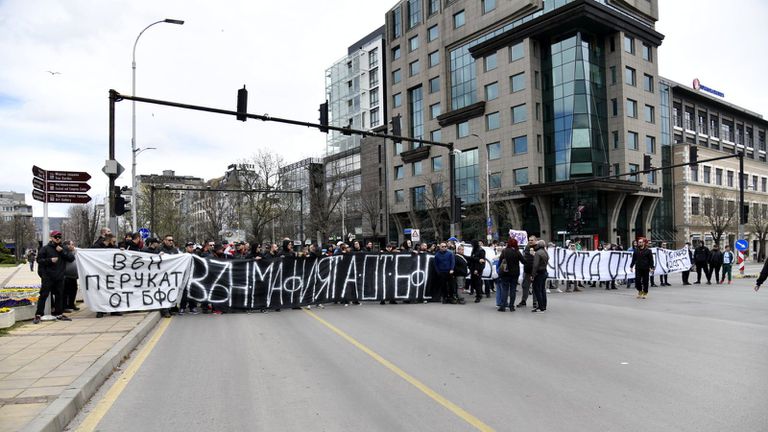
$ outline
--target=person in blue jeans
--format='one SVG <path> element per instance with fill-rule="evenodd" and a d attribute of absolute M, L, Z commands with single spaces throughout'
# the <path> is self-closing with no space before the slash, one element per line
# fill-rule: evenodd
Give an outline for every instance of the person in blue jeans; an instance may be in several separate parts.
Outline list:
<path fill-rule="evenodd" d="M 499 257 L 499 279 L 498 311 L 504 312 L 508 306 L 510 311 L 515 311 L 516 286 L 520 275 L 520 265 L 525 260 L 518 248 L 518 241 L 515 239 L 509 239 L 506 246 L 502 251 Z"/>

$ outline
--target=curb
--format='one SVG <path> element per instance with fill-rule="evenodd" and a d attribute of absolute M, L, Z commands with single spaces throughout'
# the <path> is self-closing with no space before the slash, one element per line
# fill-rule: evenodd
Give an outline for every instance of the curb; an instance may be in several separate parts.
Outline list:
<path fill-rule="evenodd" d="M 155 326 L 160 319 L 160 312 L 155 311 L 149 313 L 141 323 L 119 341 L 93 364 L 60 395 L 33 420 L 21 430 L 25 432 L 55 432 L 62 431 L 74 418 L 101 386 L 112 374 L 116 368 L 120 365 Z"/>

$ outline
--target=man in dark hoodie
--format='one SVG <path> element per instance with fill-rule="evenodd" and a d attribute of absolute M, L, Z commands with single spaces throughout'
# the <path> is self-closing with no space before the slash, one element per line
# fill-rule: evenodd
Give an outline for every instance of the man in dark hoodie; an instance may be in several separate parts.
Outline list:
<path fill-rule="evenodd" d="M 708 248 L 700 241 L 699 245 L 694 251 L 694 260 L 696 265 L 697 279 L 696 284 L 701 284 L 701 275 L 702 271 L 704 272 L 707 280 L 707 284 L 711 284 L 711 273 L 708 265 L 710 257 L 710 252 Z"/>
<path fill-rule="evenodd" d="M 454 275 L 454 269 L 456 261 L 453 253 L 447 249 L 447 244 L 444 242 L 440 242 L 439 251 L 435 253 L 433 262 L 437 277 L 437 285 L 442 295 L 442 303 L 451 303 L 455 304 L 457 300 L 453 297 Z"/>
<path fill-rule="evenodd" d="M 653 253 L 646 246 L 646 241 L 643 237 L 637 240 L 638 247 L 633 253 L 632 259 L 630 265 L 630 271 L 634 271 L 634 268 L 637 267 L 636 276 L 636 286 L 638 293 L 637 298 L 644 299 L 648 296 L 649 275 L 653 272 L 655 267 Z"/>
<path fill-rule="evenodd" d="M 33 322 L 35 324 L 39 324 L 44 313 L 45 304 L 49 295 L 52 297 L 52 304 L 51 309 L 52 313 L 58 320 L 65 321 L 70 321 L 72 320 L 63 313 L 64 307 L 64 298 L 63 293 L 66 263 L 74 261 L 74 255 L 61 245 L 62 241 L 62 233 L 56 230 L 50 231 L 50 239 L 49 243 L 41 248 L 36 258 L 38 265 L 38 273 L 41 277 L 41 287 L 35 316 Z"/>

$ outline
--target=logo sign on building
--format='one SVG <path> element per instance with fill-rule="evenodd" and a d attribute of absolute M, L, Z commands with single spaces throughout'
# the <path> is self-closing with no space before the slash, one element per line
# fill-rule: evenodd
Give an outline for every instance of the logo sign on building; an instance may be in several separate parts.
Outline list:
<path fill-rule="evenodd" d="M 90 191 L 90 187 L 86 182 L 92 177 L 86 172 L 60 171 L 47 171 L 36 166 L 32 167 L 33 177 L 33 199 L 47 203 L 88 203 L 92 198 L 84 192 Z"/>
<path fill-rule="evenodd" d="M 742 239 L 735 242 L 735 247 L 737 251 L 743 252 L 747 250 L 749 245 L 747 240 Z"/>
<path fill-rule="evenodd" d="M 704 91 L 720 97 L 723 98 L 725 97 L 724 93 L 721 92 L 708 87 L 701 84 L 699 79 L 697 78 L 693 80 L 693 88 L 698 91 Z"/>

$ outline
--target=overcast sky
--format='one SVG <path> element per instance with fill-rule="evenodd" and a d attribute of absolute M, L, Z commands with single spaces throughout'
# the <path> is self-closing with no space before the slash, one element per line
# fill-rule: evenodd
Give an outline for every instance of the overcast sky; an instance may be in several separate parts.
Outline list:
<path fill-rule="evenodd" d="M 86 171 L 93 175 L 91 197 L 104 197 L 108 179 L 101 171 L 108 152 L 108 89 L 114 89 L 128 96 L 131 92 L 131 54 L 135 38 L 146 25 L 165 18 L 185 19 L 185 25 L 157 24 L 142 35 L 137 50 L 137 96 L 235 110 L 237 89 L 245 84 L 249 91 L 249 112 L 316 122 L 318 104 L 324 100 L 324 70 L 346 54 L 347 47 L 384 23 L 384 14 L 395 1 L 343 0 L 272 2 L 260 0 L 65 0 L 0 0 L 0 189 L 27 193 L 27 203 L 34 203 L 34 216 L 42 216 L 42 204 L 31 199 L 32 165 L 51 170 Z M 763 0 L 737 0 L 724 7 L 720 0 L 660 0 L 661 18 L 656 28 L 666 36 L 658 56 L 660 74 L 688 86 L 695 77 L 705 85 L 723 92 L 729 102 L 768 116 L 768 90 L 761 84 L 768 66 L 762 43 L 768 42 L 768 3 Z M 207 179 L 222 175 L 228 164 L 248 157 L 261 148 L 280 153 L 288 163 L 324 153 L 325 136 L 316 130 L 252 120 L 242 123 L 230 117 L 137 103 L 137 146 L 158 148 L 138 155 L 138 174 L 152 174 L 169 168 L 179 175 L 193 175 Z M 126 101 L 117 104 L 116 137 L 117 159 L 127 170 L 117 181 L 118 185 L 130 185 L 131 104 Z M 64 216 L 67 204 L 50 204 L 50 216 Z"/>

